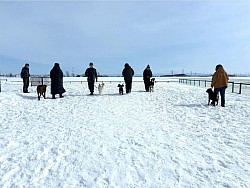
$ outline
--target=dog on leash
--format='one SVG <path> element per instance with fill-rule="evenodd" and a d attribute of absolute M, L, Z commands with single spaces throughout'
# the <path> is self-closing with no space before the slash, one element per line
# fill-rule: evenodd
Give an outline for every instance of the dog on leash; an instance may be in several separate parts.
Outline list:
<path fill-rule="evenodd" d="M 218 92 L 215 92 L 211 89 L 213 88 L 210 88 L 205 91 L 208 93 L 208 106 L 210 104 L 214 106 L 217 105 L 218 105 L 219 95 L 218 97 Z M 211 104 L 210 102 L 211 100 Z"/>
<path fill-rule="evenodd" d="M 37 89 L 38 100 L 40 100 L 40 99 L 42 95 L 45 100 L 46 96 L 45 98 L 46 90 L 47 85 L 39 85 L 38 84 Z"/>
<path fill-rule="evenodd" d="M 155 78 L 151 78 L 149 84 L 149 92 L 154 92 L 154 88 Z"/>
<path fill-rule="evenodd" d="M 104 86 L 105 85 L 102 81 L 102 83 L 98 85 L 98 89 L 100 96 L 103 92 Z"/>
<path fill-rule="evenodd" d="M 119 88 L 119 94 L 123 95 L 123 90 L 124 84 L 118 84 L 117 88 L 118 86 Z"/>

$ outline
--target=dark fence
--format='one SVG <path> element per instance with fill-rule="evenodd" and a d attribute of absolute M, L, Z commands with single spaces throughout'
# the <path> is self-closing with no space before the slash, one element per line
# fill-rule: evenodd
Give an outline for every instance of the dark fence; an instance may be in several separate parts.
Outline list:
<path fill-rule="evenodd" d="M 119 80 L 121 81 L 117 80 L 98 80 L 98 82 L 110 83 L 114 82 L 115 83 L 120 83 L 125 81 L 123 80 Z M 81 83 L 85 83 L 88 81 L 86 80 L 77 80 L 73 81 L 67 80 L 68 81 L 64 81 L 64 83 L 79 83 L 83 84 Z M 159 82 L 159 83 L 163 82 L 162 83 L 179 82 L 180 81 L 168 80 L 155 80 L 155 83 Z M 136 82 L 144 82 L 143 80 L 139 81 L 140 80 L 136 80 L 134 81 L 133 79 L 133 83 Z"/>
<path fill-rule="evenodd" d="M 31 86 L 46 85 L 50 85 L 51 81 L 49 77 L 31 77 L 30 80 Z"/>
<path fill-rule="evenodd" d="M 250 95 L 250 84 L 248 83 L 241 83 L 230 81 L 228 83 L 228 88 L 231 89 L 232 93 L 235 93 L 242 94 L 243 89 L 244 90 L 244 94 L 246 94 Z M 179 83 L 187 84 L 191 85 L 198 86 L 210 87 L 211 85 L 211 81 L 205 80 L 186 79 L 179 79 Z"/>

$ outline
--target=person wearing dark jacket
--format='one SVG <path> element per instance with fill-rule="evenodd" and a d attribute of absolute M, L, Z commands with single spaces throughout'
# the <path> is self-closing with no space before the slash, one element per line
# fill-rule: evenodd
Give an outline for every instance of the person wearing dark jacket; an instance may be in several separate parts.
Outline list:
<path fill-rule="evenodd" d="M 149 91 L 150 78 L 152 77 L 152 72 L 150 68 L 150 65 L 147 65 L 146 69 L 143 71 L 143 78 L 145 86 L 146 93 L 147 92 Z"/>
<path fill-rule="evenodd" d="M 122 72 L 122 76 L 123 75 L 126 86 L 126 93 L 130 93 L 131 92 L 132 84 L 132 79 L 134 74 L 134 70 L 132 69 L 128 63 L 127 63 L 123 66 L 125 67 Z"/>
<path fill-rule="evenodd" d="M 221 99 L 221 106 L 224 107 L 225 107 L 225 91 L 228 86 L 228 82 L 229 78 L 227 73 L 224 69 L 222 65 L 221 66 L 220 64 L 216 66 L 215 71 L 217 71 L 213 74 L 212 79 L 211 87 L 213 88 L 214 86 L 214 92 L 216 92 L 220 93 Z"/>
<path fill-rule="evenodd" d="M 61 69 L 60 68 L 59 63 L 55 63 L 54 66 L 50 72 L 51 84 L 51 89 L 52 99 L 55 99 L 55 95 L 58 94 L 59 94 L 60 98 L 64 97 L 61 95 L 65 92 L 66 92 L 63 86 L 63 73 Z"/>
<path fill-rule="evenodd" d="M 30 78 L 29 69 L 29 64 L 26 63 L 24 67 L 22 68 L 21 73 L 21 77 L 23 80 L 23 93 L 30 93 L 28 92 L 29 82 L 29 76 Z"/>
<path fill-rule="evenodd" d="M 89 68 L 87 68 L 85 72 L 85 76 L 87 77 L 88 85 L 88 87 L 90 91 L 90 95 L 93 95 L 94 91 L 94 86 L 95 80 L 97 83 L 97 72 L 95 68 L 93 68 L 93 64 L 91 61 L 89 64 Z"/>

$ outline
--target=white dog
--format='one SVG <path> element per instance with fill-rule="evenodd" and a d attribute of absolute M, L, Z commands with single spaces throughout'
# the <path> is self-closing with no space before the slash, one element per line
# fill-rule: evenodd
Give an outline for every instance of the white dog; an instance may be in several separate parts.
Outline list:
<path fill-rule="evenodd" d="M 100 96 L 103 92 L 104 86 L 105 85 L 102 81 L 102 83 L 98 85 L 98 88 L 97 86 Z"/>

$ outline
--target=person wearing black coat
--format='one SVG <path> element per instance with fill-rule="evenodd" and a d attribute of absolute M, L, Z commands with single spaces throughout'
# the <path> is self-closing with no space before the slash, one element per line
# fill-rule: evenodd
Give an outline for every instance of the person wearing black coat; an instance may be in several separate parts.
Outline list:
<path fill-rule="evenodd" d="M 51 89 L 52 99 L 55 99 L 55 95 L 58 94 L 59 94 L 60 98 L 64 97 L 61 95 L 65 92 L 66 92 L 63 86 L 63 73 L 61 69 L 60 68 L 59 63 L 55 63 L 54 66 L 50 72 L 51 84 Z"/>
<path fill-rule="evenodd" d="M 26 63 L 24 67 L 22 68 L 21 73 L 21 77 L 23 80 L 23 93 L 30 93 L 28 92 L 29 82 L 29 76 L 30 78 L 29 69 L 29 64 Z"/>
<path fill-rule="evenodd" d="M 149 91 L 150 78 L 152 77 L 152 72 L 150 68 L 150 65 L 147 65 L 146 69 L 143 71 L 143 78 L 145 86 L 146 93 L 147 92 Z"/>
<path fill-rule="evenodd" d="M 89 68 L 87 68 L 85 72 L 85 76 L 87 77 L 88 85 L 88 87 L 90 91 L 90 95 L 93 95 L 94 91 L 94 86 L 95 80 L 97 83 L 97 72 L 95 68 L 93 68 L 93 64 L 91 61 L 89 64 Z"/>
<path fill-rule="evenodd" d="M 132 79 L 134 74 L 134 70 L 132 69 L 128 63 L 127 63 L 123 66 L 125 67 L 122 72 L 122 76 L 123 75 L 126 86 L 126 93 L 130 93 L 132 88 Z"/>

